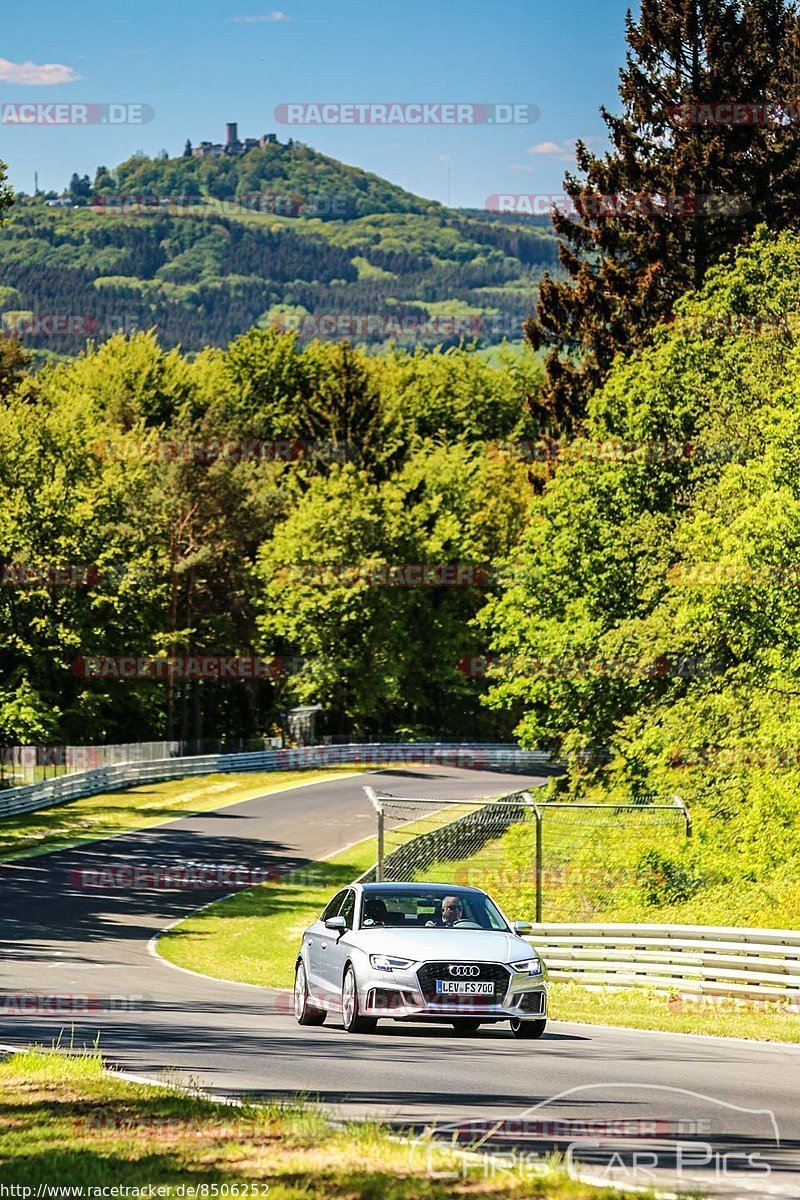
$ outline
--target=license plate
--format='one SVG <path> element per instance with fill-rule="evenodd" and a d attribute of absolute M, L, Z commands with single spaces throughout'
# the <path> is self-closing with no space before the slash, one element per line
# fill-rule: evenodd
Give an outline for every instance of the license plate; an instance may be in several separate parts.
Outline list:
<path fill-rule="evenodd" d="M 436 980 L 436 994 L 469 994 L 494 995 L 494 983 L 490 981 L 458 980 Z"/>

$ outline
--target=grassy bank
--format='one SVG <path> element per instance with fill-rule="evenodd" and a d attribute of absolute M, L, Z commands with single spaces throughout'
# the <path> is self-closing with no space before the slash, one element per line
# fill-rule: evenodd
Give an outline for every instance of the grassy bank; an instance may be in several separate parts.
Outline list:
<path fill-rule="evenodd" d="M 298 784 L 318 782 L 356 773 L 352 767 L 333 768 L 314 771 L 255 772 L 240 775 L 224 774 L 193 777 L 146 785 L 85 798 L 15 817 L 4 818 L 0 827 L 0 861 L 29 856 L 158 825 L 181 817 L 225 807 Z"/>
<path fill-rule="evenodd" d="M 15 1054 L 0 1064 L 0 1181 L 6 1186 L 37 1188 L 41 1184 L 69 1187 L 106 1186 L 137 1188 L 162 1187 L 161 1195 L 171 1196 L 179 1186 L 206 1190 L 205 1195 L 240 1195 L 276 1200 L 337 1200 L 360 1197 L 393 1200 L 439 1200 L 456 1195 L 490 1200 L 511 1197 L 557 1200 L 610 1200 L 619 1194 L 573 1182 L 555 1168 L 537 1180 L 503 1171 L 487 1178 L 481 1160 L 465 1169 L 465 1160 L 443 1147 L 432 1152 L 433 1170 L 455 1172 L 456 1179 L 433 1179 L 427 1174 L 428 1154 L 373 1123 L 331 1127 L 318 1109 L 296 1105 L 232 1107 L 164 1089 L 134 1084 L 104 1073 L 99 1057 L 74 1058 L 49 1051 Z M 228 1185 L 226 1192 L 211 1189 Z"/>
<path fill-rule="evenodd" d="M 614 797 L 598 789 L 586 798 L 605 807 L 596 811 L 544 808 L 543 827 L 542 919 L 546 922 L 608 922 L 723 925 L 796 929 L 800 907 L 800 878 L 795 868 L 776 870 L 768 878 L 744 877 L 741 861 L 734 869 L 721 855 L 715 867 L 708 866 L 714 834 L 703 814 L 696 814 L 694 836 L 687 839 L 681 812 L 614 811 Z M 486 889 L 513 918 L 535 912 L 535 826 L 532 820 L 513 824 L 507 832 L 468 858 L 436 864 L 423 874 L 428 881 L 454 880 Z"/>

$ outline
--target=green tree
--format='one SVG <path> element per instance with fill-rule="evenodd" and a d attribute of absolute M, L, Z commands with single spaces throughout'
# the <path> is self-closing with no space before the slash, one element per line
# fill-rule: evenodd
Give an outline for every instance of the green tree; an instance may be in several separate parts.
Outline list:
<path fill-rule="evenodd" d="M 4 397 L 14 390 L 24 376 L 31 359 L 30 354 L 24 350 L 20 341 L 16 337 L 2 335 L 0 339 L 0 398 Z"/>
<path fill-rule="evenodd" d="M 0 222 L 1 224 L 14 203 L 14 194 L 10 185 L 7 180 L 7 166 L 4 162 L 0 161 Z"/>
<path fill-rule="evenodd" d="M 81 177 L 76 173 L 73 173 L 69 186 L 69 191 L 73 199 L 78 202 L 84 201 L 90 198 L 91 194 L 91 182 L 88 174 Z"/>
<path fill-rule="evenodd" d="M 596 753 L 599 765 L 632 786 L 646 777 L 657 792 L 676 785 L 670 764 L 673 751 L 701 755 L 712 745 L 762 740 L 782 743 L 793 736 L 799 667 L 796 562 L 800 556 L 800 512 L 797 493 L 798 365 L 793 323 L 800 299 L 800 240 L 788 232 L 775 239 L 762 229 L 732 263 L 712 269 L 702 292 L 679 303 L 674 325 L 660 328 L 646 350 L 617 361 L 604 386 L 590 401 L 585 440 L 578 440 L 545 489 L 532 503 L 532 518 L 517 552 L 508 557 L 507 587 L 481 613 L 482 624 L 504 663 L 495 670 L 489 704 L 517 715 L 520 738 L 528 745 L 547 744 L 565 751 L 577 771 L 584 752 Z M 601 445 L 616 445 L 616 453 L 597 454 Z"/>
<path fill-rule="evenodd" d="M 502 730 L 505 722 L 479 712 L 479 689 L 463 672 L 463 659 L 480 655 L 482 642 L 470 623 L 483 603 L 490 576 L 487 566 L 495 553 L 508 552 L 519 536 L 527 500 L 520 465 L 487 457 L 481 447 L 439 446 L 427 443 L 394 475 L 382 481 L 355 465 L 334 466 L 327 475 L 314 477 L 299 501 L 260 552 L 257 573 L 263 588 L 257 602 L 265 650 L 306 660 L 300 673 L 287 681 L 287 694 L 298 703 L 320 703 L 334 723 L 332 732 L 366 736 L 409 729 L 426 736 L 473 736 Z M 406 573 L 422 568 L 431 571 L 448 566 L 463 573 L 456 585 L 436 586 Z"/>
<path fill-rule="evenodd" d="M 709 266 L 765 220 L 774 230 L 796 225 L 800 216 L 800 124 L 797 119 L 795 68 L 799 17 L 789 0 L 643 0 L 639 17 L 627 16 L 627 59 L 620 75 L 621 116 L 601 110 L 613 148 L 603 156 L 592 153 L 582 141 L 577 146 L 578 176 L 568 175 L 564 184 L 578 215 L 554 212 L 553 223 L 562 241 L 560 257 L 568 279 L 544 278 L 534 316 L 526 324 L 526 334 L 535 348 L 547 348 L 545 387 L 533 410 L 563 428 L 583 419 L 588 397 L 606 376 L 616 355 L 644 344 L 652 326 L 669 315 L 677 298 L 688 289 L 699 287 Z M 738 101 L 771 106 L 772 118 L 747 124 L 698 123 L 685 119 L 686 105 L 731 106 Z"/>

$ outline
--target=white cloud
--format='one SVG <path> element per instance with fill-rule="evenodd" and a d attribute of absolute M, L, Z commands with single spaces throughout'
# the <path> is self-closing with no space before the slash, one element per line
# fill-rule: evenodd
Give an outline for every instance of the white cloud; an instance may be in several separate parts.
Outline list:
<path fill-rule="evenodd" d="M 575 144 L 578 139 L 571 138 L 561 142 L 545 141 L 530 146 L 525 152 L 530 155 L 548 156 L 564 163 L 576 163 Z M 581 139 L 587 147 L 596 146 L 606 140 L 602 135 L 591 135 Z"/>
<path fill-rule="evenodd" d="M 273 10 L 265 14 L 243 15 L 235 16 L 231 18 L 232 22 L 247 24 L 270 22 L 286 22 L 291 20 L 291 17 L 286 13 L 280 10 Z"/>
<path fill-rule="evenodd" d="M 15 84 L 44 86 L 70 83 L 83 78 L 70 67 L 64 64 L 52 63 L 37 64 L 31 61 L 15 63 L 0 57 L 0 81 Z"/>
<path fill-rule="evenodd" d="M 559 144 L 552 141 L 545 141 L 536 144 L 528 148 L 526 152 L 527 154 L 545 155 L 560 154 L 564 152 L 564 147 L 568 143 Z"/>
<path fill-rule="evenodd" d="M 575 142 L 569 139 L 559 143 L 552 141 L 544 141 L 527 148 L 526 153 L 530 155 L 545 156 L 563 163 L 576 163 Z"/>

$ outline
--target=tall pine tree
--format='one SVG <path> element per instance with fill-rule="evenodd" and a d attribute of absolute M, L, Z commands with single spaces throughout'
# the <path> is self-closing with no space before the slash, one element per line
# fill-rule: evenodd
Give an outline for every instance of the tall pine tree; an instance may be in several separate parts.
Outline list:
<path fill-rule="evenodd" d="M 800 99 L 797 76 L 800 19 L 791 0 L 642 0 L 638 21 L 628 12 L 626 66 L 620 70 L 621 116 L 600 109 L 611 140 L 611 151 L 597 157 L 580 141 L 575 148 L 579 175 L 568 175 L 564 184 L 576 212 L 553 212 L 553 223 L 562 240 L 560 258 L 568 279 L 544 278 L 535 313 L 525 324 L 526 335 L 535 348 L 549 347 L 544 388 L 536 413 L 557 429 L 573 429 L 584 413 L 588 396 L 604 379 L 617 353 L 642 345 L 654 323 L 668 318 L 677 296 L 700 285 L 708 268 L 764 220 L 773 228 L 800 225 Z M 734 104 L 755 108 L 756 119 L 748 122 Z"/>

